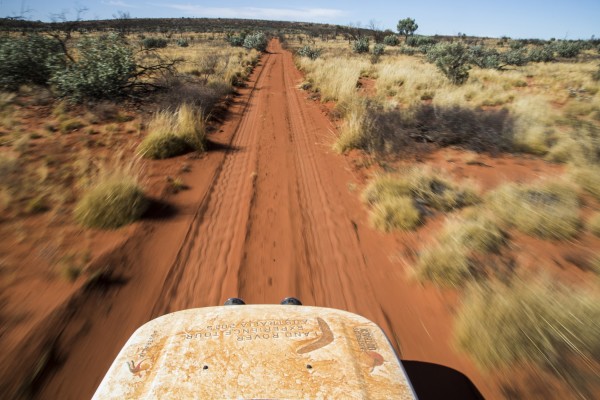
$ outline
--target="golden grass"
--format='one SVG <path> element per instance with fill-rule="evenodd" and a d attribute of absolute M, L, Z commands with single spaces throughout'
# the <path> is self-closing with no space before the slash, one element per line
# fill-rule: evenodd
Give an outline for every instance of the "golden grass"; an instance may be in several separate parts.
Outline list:
<path fill-rule="evenodd" d="M 506 184 L 486 195 L 486 204 L 505 224 L 515 227 L 524 233 L 548 239 L 569 239 L 578 233 L 581 223 L 579 218 L 578 199 L 573 186 L 562 182 L 552 182 L 546 181 L 528 185 Z"/>
<path fill-rule="evenodd" d="M 386 198 L 382 201 L 375 204 L 370 214 L 370 220 L 374 227 L 380 230 L 388 232 L 394 230 L 412 230 L 420 224 L 421 220 L 420 211 L 416 208 L 412 198 L 404 196 Z"/>
<path fill-rule="evenodd" d="M 425 248 L 419 255 L 418 261 L 413 272 L 417 279 L 421 281 L 431 281 L 440 286 L 459 287 L 464 285 L 473 278 L 474 271 L 473 264 L 469 257 L 469 251 L 466 247 L 454 242 L 442 243 Z"/>
<path fill-rule="evenodd" d="M 110 169 L 106 166 L 97 178 L 93 186 L 85 192 L 74 208 L 75 219 L 81 224 L 87 227 L 106 229 L 115 229 L 134 222 L 144 214 L 149 204 L 139 184 L 139 170 L 136 164 L 133 162 L 127 165 L 119 165 Z"/>
<path fill-rule="evenodd" d="M 591 290 L 569 288 L 551 282 L 547 278 L 531 281 L 517 281 L 507 285 L 498 282 L 472 286 L 463 300 L 455 325 L 455 336 L 458 347 L 469 354 L 479 366 L 489 369 L 509 368 L 516 364 L 529 364 L 544 368 L 564 379 L 580 394 L 585 393 L 586 376 L 595 376 L 594 363 L 600 349 L 600 297 Z"/>
<path fill-rule="evenodd" d="M 600 212 L 595 212 L 589 219 L 587 223 L 587 227 L 589 231 L 595 235 L 600 237 Z"/>
<path fill-rule="evenodd" d="M 600 166 L 594 166 L 590 165 L 590 166 L 575 167 L 571 167 L 568 174 L 570 179 L 577 183 L 579 186 L 598 200 L 600 200 Z"/>
<path fill-rule="evenodd" d="M 369 120 L 366 102 L 358 99 L 346 105 L 344 124 L 340 129 L 340 133 L 333 145 L 333 149 L 339 153 L 343 153 L 349 150 L 362 147 L 365 133 L 370 129 L 369 125 L 371 121 Z"/>
<path fill-rule="evenodd" d="M 362 72 L 368 69 L 370 65 L 366 59 L 360 58 L 355 58 L 349 59 L 338 57 L 328 58 L 330 59 L 321 58 L 314 60 L 304 57 L 296 59 L 300 69 L 306 73 L 312 84 L 312 88 L 320 93 L 322 101 L 328 101 L 333 100 L 341 102 L 351 102 L 357 94 L 357 84 Z"/>
<path fill-rule="evenodd" d="M 424 249 L 420 254 L 413 271 L 414 276 L 421 281 L 428 280 L 440 286 L 458 287 L 465 286 L 468 282 L 483 276 L 488 271 L 484 271 L 484 266 L 473 258 L 474 255 L 498 251 L 505 242 L 505 234 L 490 215 L 482 207 L 477 207 L 459 216 L 448 217 L 444 226 L 438 238 L 438 242 Z"/>
<path fill-rule="evenodd" d="M 368 185 L 363 194 L 363 199 L 370 203 L 375 203 L 394 196 L 410 196 L 419 204 L 441 211 L 448 211 L 475 204 L 480 200 L 475 190 L 469 182 L 461 182 L 460 187 L 444 176 L 441 171 L 436 171 L 430 168 L 413 168 L 393 175 L 382 175 L 377 177 Z"/>
<path fill-rule="evenodd" d="M 175 113 L 167 110 L 156 113 L 150 122 L 148 128 L 149 133 L 140 144 L 138 148 L 138 154 L 146 158 L 161 159 L 172 157 L 182 154 L 191 150 L 204 151 L 206 136 L 204 122 L 203 118 L 199 111 L 195 110 L 187 104 L 182 104 Z"/>

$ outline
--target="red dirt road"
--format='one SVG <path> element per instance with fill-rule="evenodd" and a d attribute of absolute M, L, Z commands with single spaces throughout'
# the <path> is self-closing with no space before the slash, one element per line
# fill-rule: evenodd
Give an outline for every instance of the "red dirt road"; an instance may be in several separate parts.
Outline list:
<path fill-rule="evenodd" d="M 290 54 L 274 40 L 254 74 L 245 95 L 234 107 L 222 130 L 210 139 L 220 144 L 203 159 L 195 161 L 193 171 L 185 181 L 192 189 L 176 196 L 174 202 L 179 211 L 173 218 L 145 221 L 140 233 L 127 242 L 121 250 L 101 261 L 116 271 L 119 282 L 96 288 L 77 304 L 67 326 L 56 345 L 57 364 L 38 380 L 36 391 L 37 398 L 83 399 L 91 396 L 120 348 L 138 326 L 156 316 L 187 308 L 220 305 L 229 297 L 242 297 L 249 303 L 277 303 L 286 296 L 297 296 L 305 304 L 343 309 L 358 313 L 378 323 L 401 351 L 403 359 L 432 362 L 456 369 L 470 377 L 485 397 L 498 398 L 498 388 L 480 375 L 467 358 L 454 352 L 451 345 L 451 313 L 455 298 L 408 281 L 403 264 L 391 261 L 413 243 L 375 232 L 369 227 L 364 206 L 349 188 L 356 180 L 344 159 L 330 150 L 335 128 L 314 102 L 296 88 L 301 79 Z"/>

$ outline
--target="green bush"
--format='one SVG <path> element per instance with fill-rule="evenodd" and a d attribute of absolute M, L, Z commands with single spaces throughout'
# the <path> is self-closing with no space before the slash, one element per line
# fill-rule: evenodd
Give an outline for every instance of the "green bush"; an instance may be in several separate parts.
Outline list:
<path fill-rule="evenodd" d="M 143 47 L 147 49 L 158 48 L 166 48 L 168 43 L 166 39 L 162 38 L 149 37 L 143 39 L 142 42 Z"/>
<path fill-rule="evenodd" d="M 44 85 L 48 84 L 53 72 L 58 69 L 64 68 L 65 57 L 60 45 L 56 40 L 36 34 L 32 34 L 24 37 L 6 37 L 0 40 L 0 88 L 11 90 L 16 90 L 21 84 L 33 84 Z"/>
<path fill-rule="evenodd" d="M 506 52 L 501 54 L 501 59 L 504 64 L 508 65 L 521 66 L 525 65 L 528 61 L 527 54 L 525 49 L 519 48 L 521 49 L 512 49 Z"/>
<path fill-rule="evenodd" d="M 406 45 L 410 46 L 411 47 L 418 47 L 435 45 L 438 42 L 435 38 L 427 36 L 410 36 L 406 38 Z"/>
<path fill-rule="evenodd" d="M 267 37 L 263 32 L 258 32 L 253 34 L 247 35 L 244 40 L 243 47 L 250 49 L 255 49 L 262 52 L 266 50 L 268 43 Z"/>
<path fill-rule="evenodd" d="M 440 71 L 455 85 L 460 85 L 466 82 L 469 79 L 470 59 L 467 47 L 459 42 L 454 43 L 440 43 L 432 47 L 427 54 L 427 60 L 435 64 Z"/>
<path fill-rule="evenodd" d="M 77 45 L 78 54 L 75 62 L 68 65 L 66 69 L 58 72 L 53 76 L 52 81 L 56 86 L 59 93 L 76 101 L 80 101 L 86 98 L 112 98 L 120 96 L 135 72 L 136 66 L 132 51 L 116 34 L 97 38 L 87 37 L 82 38 Z"/>
<path fill-rule="evenodd" d="M 356 53 L 360 54 L 369 52 L 369 39 L 365 37 L 363 37 L 353 42 L 352 46 L 352 50 Z"/>
<path fill-rule="evenodd" d="M 543 46 L 539 46 L 534 48 L 529 51 L 528 57 L 529 61 L 534 62 L 549 62 L 554 61 L 555 57 L 554 56 L 554 52 L 553 48 L 549 45 L 545 45 Z"/>
<path fill-rule="evenodd" d="M 309 59 L 314 60 L 320 57 L 322 50 L 308 45 L 304 45 L 297 53 L 301 56 L 311 58 Z"/>
<path fill-rule="evenodd" d="M 569 58 L 573 58 L 577 56 L 580 52 L 581 48 L 580 44 L 576 42 L 563 41 L 559 41 L 554 43 L 554 49 L 560 57 Z"/>
<path fill-rule="evenodd" d="M 380 56 L 384 54 L 385 50 L 385 45 L 381 44 L 376 44 L 373 46 L 372 53 L 372 54 L 376 56 Z"/>
<path fill-rule="evenodd" d="M 180 47 L 188 47 L 189 45 L 188 41 L 185 39 L 178 39 L 177 41 L 177 45 Z"/>
<path fill-rule="evenodd" d="M 383 42 L 386 45 L 391 46 L 395 46 L 399 45 L 399 40 L 397 36 L 392 34 L 384 37 Z"/>
<path fill-rule="evenodd" d="M 481 68 L 488 69 L 498 69 L 500 65 L 500 55 L 495 49 L 487 48 L 484 46 L 476 45 L 478 46 L 472 46 L 468 48 L 469 62 Z"/>
<path fill-rule="evenodd" d="M 228 40 L 231 46 L 236 47 L 241 47 L 244 45 L 245 35 L 232 35 L 228 37 Z"/>

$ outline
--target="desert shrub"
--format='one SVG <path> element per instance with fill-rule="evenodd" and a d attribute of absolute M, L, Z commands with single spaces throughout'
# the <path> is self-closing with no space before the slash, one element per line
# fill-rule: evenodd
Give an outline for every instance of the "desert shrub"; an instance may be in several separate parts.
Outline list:
<path fill-rule="evenodd" d="M 531 62 L 549 62 L 554 61 L 554 51 L 551 45 L 545 45 L 543 46 L 538 46 L 530 50 L 527 57 Z"/>
<path fill-rule="evenodd" d="M 56 40 L 36 34 L 32 34 L 24 37 L 7 37 L 0 39 L 0 88 L 11 90 L 16 90 L 20 85 L 27 84 L 47 85 L 54 71 L 64 67 L 65 57 L 60 45 Z"/>
<path fill-rule="evenodd" d="M 251 34 L 247 35 L 244 39 L 243 47 L 250 49 L 255 49 L 262 52 L 266 50 L 268 43 L 267 38 L 265 34 L 261 32 Z"/>
<path fill-rule="evenodd" d="M 600 351 L 600 302 L 597 294 L 590 290 L 580 289 L 576 290 L 552 283 L 547 278 L 533 281 L 517 281 L 507 285 L 497 282 L 486 285 L 473 285 L 463 300 L 455 326 L 455 338 L 457 345 L 472 357 L 479 366 L 488 369 L 509 369 L 516 365 L 536 365 L 565 380 L 583 398 L 590 398 L 586 386 L 592 381 L 585 376 L 594 376 L 593 363 Z"/>
<path fill-rule="evenodd" d="M 468 50 L 470 63 L 471 63 L 481 68 L 490 69 L 498 69 L 500 65 L 500 56 L 498 52 L 494 49 L 485 47 L 485 46 L 478 45 L 476 46 L 470 46 Z"/>
<path fill-rule="evenodd" d="M 385 50 L 385 45 L 381 44 L 376 44 L 373 46 L 372 53 L 372 54 L 376 56 L 380 56 L 384 54 Z"/>
<path fill-rule="evenodd" d="M 182 104 L 175 113 L 168 111 L 163 111 L 155 114 L 148 127 L 149 133 L 140 144 L 138 148 L 138 154 L 147 158 L 158 159 L 162 159 L 180 155 L 193 150 L 200 151 L 205 151 L 205 134 L 204 121 L 200 112 L 194 109 L 189 104 Z"/>
<path fill-rule="evenodd" d="M 590 218 L 587 223 L 587 227 L 590 231 L 592 233 L 597 236 L 600 236 L 600 213 L 594 213 Z"/>
<path fill-rule="evenodd" d="M 415 206 L 413 199 L 406 196 L 401 196 L 397 197 L 390 197 L 386 198 L 382 201 L 376 203 L 370 213 L 370 219 L 373 226 L 380 230 L 388 232 L 392 230 L 411 230 L 417 227 L 420 222 L 420 212 Z"/>
<path fill-rule="evenodd" d="M 139 185 L 135 176 L 131 176 L 121 173 L 114 173 L 100 179 L 89 191 L 85 193 L 74 209 L 74 214 L 77 221 L 84 226 L 105 229 L 115 229 L 133 222 L 141 217 L 147 209 L 149 203 Z"/>
<path fill-rule="evenodd" d="M 399 40 L 397 36 L 393 34 L 384 37 L 383 42 L 386 45 L 391 46 L 395 46 L 399 45 Z"/>
<path fill-rule="evenodd" d="M 61 95 L 66 96 L 76 101 L 80 101 L 86 98 L 113 98 L 123 94 L 124 89 L 136 70 L 136 66 L 131 49 L 116 35 L 97 37 L 84 37 L 78 42 L 77 47 L 78 54 L 75 62 L 68 65 L 66 69 L 58 72 L 53 76 L 52 81 Z"/>
<path fill-rule="evenodd" d="M 461 43 L 458 42 L 454 43 L 439 43 L 432 47 L 427 53 L 427 60 L 435 64 L 436 66 L 453 84 L 458 85 L 465 83 L 468 79 L 470 66 L 469 67 L 470 59 L 467 47 Z"/>
<path fill-rule="evenodd" d="M 180 47 L 187 47 L 189 46 L 189 42 L 185 39 L 182 38 L 177 40 L 177 45 Z"/>
<path fill-rule="evenodd" d="M 301 56 L 310 58 L 311 60 L 315 60 L 320 57 L 322 50 L 308 45 L 304 45 L 299 51 L 298 49 L 298 54 Z"/>
<path fill-rule="evenodd" d="M 228 37 L 228 40 L 231 46 L 236 47 L 241 47 L 244 45 L 245 35 L 233 35 Z"/>
<path fill-rule="evenodd" d="M 489 206 L 503 222 L 525 233 L 543 238 L 556 239 L 569 239 L 578 233 L 580 226 L 578 200 L 573 187 L 562 182 L 539 182 L 529 185 L 506 184 L 488 194 L 486 202 Z"/>
<path fill-rule="evenodd" d="M 413 35 L 415 36 L 410 36 L 406 38 L 406 45 L 410 46 L 411 47 L 420 47 L 434 45 L 438 42 L 435 38 L 429 36 Z"/>
<path fill-rule="evenodd" d="M 555 42 L 553 46 L 558 56 L 566 58 L 575 58 L 581 52 L 581 47 L 579 43 L 566 41 L 562 40 L 564 41 L 559 41 Z"/>
<path fill-rule="evenodd" d="M 352 48 L 353 52 L 360 54 L 369 52 L 369 39 L 365 37 L 362 37 L 352 43 Z"/>
<path fill-rule="evenodd" d="M 505 52 L 500 55 L 501 60 L 503 64 L 507 65 L 522 66 L 527 64 L 528 60 L 526 50 L 522 48 L 517 49 L 513 49 Z"/>
<path fill-rule="evenodd" d="M 147 37 L 142 40 L 142 44 L 144 48 L 148 49 L 159 48 L 166 48 L 168 43 L 166 39 L 162 38 L 151 37 Z"/>

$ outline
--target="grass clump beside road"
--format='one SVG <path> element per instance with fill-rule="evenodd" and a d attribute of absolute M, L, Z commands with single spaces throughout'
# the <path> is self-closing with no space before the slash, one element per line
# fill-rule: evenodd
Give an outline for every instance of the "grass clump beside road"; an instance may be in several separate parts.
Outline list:
<path fill-rule="evenodd" d="M 200 151 L 205 151 L 206 132 L 205 132 L 204 121 L 200 112 L 195 110 L 187 104 L 182 104 L 176 112 L 164 111 L 155 114 L 149 125 L 149 133 L 146 137 L 140 144 L 138 148 L 138 153 L 143 157 L 155 159 L 163 159 L 180 155 L 193 150 Z"/>
<path fill-rule="evenodd" d="M 485 214 L 483 210 L 477 208 L 464 216 L 448 218 L 436 245 L 427 247 L 420 255 L 414 271 L 415 275 L 420 281 L 429 280 L 441 286 L 448 286 L 459 287 L 464 285 L 469 281 L 476 278 L 485 272 L 474 267 L 480 263 L 475 262 L 473 255 L 498 251 L 505 242 L 505 234 L 491 217 Z"/>
<path fill-rule="evenodd" d="M 489 194 L 486 203 L 506 225 L 513 226 L 524 233 L 546 239 L 569 239 L 578 233 L 581 223 L 579 217 L 578 200 L 574 188 L 569 184 L 558 182 L 539 182 L 529 185 L 506 184 Z"/>
<path fill-rule="evenodd" d="M 106 229 L 115 229 L 133 222 L 140 218 L 148 208 L 149 202 L 138 183 L 138 179 L 132 168 L 124 168 L 116 172 L 102 174 L 94 185 L 85 193 L 77 204 L 74 210 L 75 219 L 81 224 L 88 227 Z"/>
<path fill-rule="evenodd" d="M 372 206 L 371 215 L 371 222 L 377 228 L 384 231 L 389 231 L 394 229 L 407 230 L 412 230 L 420 224 L 426 207 L 442 211 L 448 211 L 476 203 L 479 199 L 475 191 L 467 187 L 459 188 L 448 179 L 437 176 L 430 169 L 422 168 L 414 168 L 402 174 L 392 174 L 381 175 L 373 179 L 362 194 L 363 201 Z"/>
<path fill-rule="evenodd" d="M 600 352 L 600 303 L 598 295 L 589 290 L 580 289 L 576 291 L 543 279 L 533 281 L 520 281 L 507 285 L 497 282 L 486 285 L 476 285 L 470 288 L 463 302 L 456 323 L 456 342 L 459 347 L 471 355 L 480 366 L 489 369 L 507 367 L 518 364 L 532 364 L 544 368 L 568 381 L 580 395 L 586 383 L 585 374 L 594 375 L 593 366 L 594 360 Z"/>
<path fill-rule="evenodd" d="M 466 183 L 461 184 L 461 188 L 440 174 L 428 168 L 413 168 L 401 174 L 379 176 L 370 183 L 363 194 L 363 199 L 367 202 L 372 204 L 378 202 L 387 197 L 400 196 L 410 196 L 419 204 L 441 211 L 449 211 L 477 203 L 480 199 L 475 190 Z"/>
<path fill-rule="evenodd" d="M 370 215 L 371 222 L 376 228 L 386 232 L 397 229 L 400 230 L 411 230 L 417 227 L 421 221 L 421 216 L 419 211 L 415 206 L 412 198 L 405 196 L 389 197 L 375 204 Z"/>

